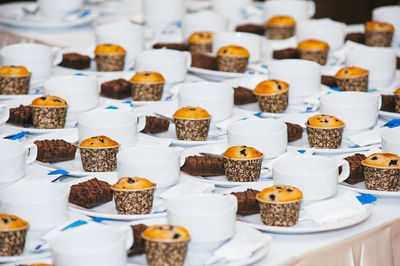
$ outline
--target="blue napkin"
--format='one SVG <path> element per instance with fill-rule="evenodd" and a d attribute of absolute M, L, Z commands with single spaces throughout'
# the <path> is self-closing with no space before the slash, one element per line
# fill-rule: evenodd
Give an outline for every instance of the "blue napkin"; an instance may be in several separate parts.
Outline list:
<path fill-rule="evenodd" d="M 363 204 L 363 205 L 371 203 L 377 201 L 377 198 L 374 196 L 370 194 L 363 194 L 355 197 Z"/>
<path fill-rule="evenodd" d="M 65 170 L 61 169 L 57 169 L 57 170 L 52 171 L 47 174 L 48 175 L 61 175 L 59 176 L 55 179 L 50 182 L 55 182 L 61 178 L 61 177 L 69 174 L 69 172 Z"/>
<path fill-rule="evenodd" d="M 4 139 L 15 140 L 22 138 L 30 132 L 28 131 L 24 131 L 13 135 L 11 135 L 4 137 Z"/>
<path fill-rule="evenodd" d="M 392 119 L 382 126 L 383 127 L 387 127 L 392 128 L 396 127 L 400 125 L 400 119 Z"/>

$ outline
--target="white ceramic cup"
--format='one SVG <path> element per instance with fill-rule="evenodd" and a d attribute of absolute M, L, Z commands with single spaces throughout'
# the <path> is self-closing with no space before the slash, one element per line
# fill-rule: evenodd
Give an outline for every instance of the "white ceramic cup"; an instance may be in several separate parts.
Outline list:
<path fill-rule="evenodd" d="M 178 96 L 179 102 L 179 106 L 182 107 L 192 106 L 197 107 L 201 107 L 207 110 L 211 116 L 214 121 L 220 121 L 231 117 L 233 111 L 234 101 L 234 91 L 231 87 L 226 84 L 213 82 L 198 82 L 194 83 L 188 83 L 184 84 L 180 87 Z"/>
<path fill-rule="evenodd" d="M 336 196 L 338 184 L 348 178 L 350 170 L 348 162 L 344 160 L 338 161 L 334 159 L 320 156 L 313 156 L 301 155 L 299 156 L 294 156 L 281 158 L 274 162 L 273 167 L 273 181 L 274 185 L 290 185 L 302 190 L 304 200 L 320 200 Z M 342 166 L 342 172 L 339 176 L 339 166 Z"/>
<path fill-rule="evenodd" d="M 9 118 L 9 107 L 6 105 L 0 105 L 0 125 L 5 123 Z"/>
<path fill-rule="evenodd" d="M 168 147 L 148 146 L 136 146 L 120 151 L 117 155 L 118 174 L 119 178 L 124 177 L 134 177 L 134 176 L 146 178 L 157 185 L 157 189 L 166 188 L 176 184 L 178 182 L 180 174 L 180 154 L 176 149 Z"/>
<path fill-rule="evenodd" d="M 69 191 L 64 184 L 36 182 L 26 182 L 24 183 L 17 183 L 6 188 L 0 194 L 0 201 L 2 209 L 5 213 L 11 213 L 20 217 L 29 223 L 30 230 L 41 230 L 53 228 L 65 222 L 68 218 L 68 197 Z"/>
<path fill-rule="evenodd" d="M 167 26 L 181 21 L 183 17 L 185 12 L 184 1 L 182 0 L 162 0 L 164 1 L 156 0 L 144 0 L 144 18 L 146 25 L 150 26 L 153 28 L 162 28 Z"/>
<path fill-rule="evenodd" d="M 400 155 L 400 128 L 396 127 L 398 128 L 385 128 L 381 134 L 382 140 L 382 149 L 384 153 L 393 153 L 399 155 Z"/>
<path fill-rule="evenodd" d="M 235 196 L 230 195 L 204 194 L 198 195 L 187 195 L 171 199 L 168 204 L 167 210 L 169 223 L 173 225 L 177 225 L 182 226 L 188 230 L 191 237 L 189 245 L 189 251 L 198 252 L 202 252 L 212 250 L 219 246 L 222 243 L 230 238 L 235 234 L 236 222 L 237 201 Z"/>
<path fill-rule="evenodd" d="M 59 64 L 62 60 L 62 54 L 60 49 L 56 48 L 51 48 L 47 46 L 39 44 L 29 43 L 23 43 L 11 45 L 4 47 L 0 50 L 1 64 L 4 65 L 21 65 L 26 67 L 32 74 L 31 80 L 31 84 L 35 84 L 43 81 L 51 75 L 53 71 L 53 67 Z"/>
<path fill-rule="evenodd" d="M 297 23 L 304 21 L 312 17 L 315 13 L 316 8 L 314 1 L 286 0 L 266 0 L 264 6 L 264 17 L 267 22 L 271 17 L 279 15 L 287 15 L 291 16 L 295 19 Z"/>
<path fill-rule="evenodd" d="M 52 19 L 62 20 L 63 18 L 64 17 L 70 13 L 77 11 L 83 6 L 83 0 L 38 0 L 38 5 L 40 9 L 40 12 L 44 17 Z"/>
<path fill-rule="evenodd" d="M 269 67 L 269 74 L 271 79 L 275 79 L 287 82 L 290 86 L 289 95 L 289 103 L 302 103 L 304 98 L 315 94 L 320 90 L 321 82 L 321 67 L 318 63 L 306 60 L 296 59 L 287 59 L 276 61 L 271 63 Z"/>
<path fill-rule="evenodd" d="M 186 40 L 189 38 L 192 33 L 202 31 L 208 31 L 216 33 L 226 31 L 226 21 L 224 17 L 214 12 L 210 11 L 201 11 L 199 12 L 186 14 L 183 18 L 182 23 L 183 38 Z"/>
<path fill-rule="evenodd" d="M 228 139 L 228 146 L 239 146 L 244 145 L 255 148 L 264 154 L 264 158 L 274 158 L 286 152 L 288 141 L 286 124 L 282 121 L 273 119 L 248 119 L 232 122 L 228 127 L 227 133 Z"/>
<path fill-rule="evenodd" d="M 342 92 L 338 93 L 333 93 L 321 96 L 320 109 L 321 113 L 335 116 L 345 122 L 345 131 L 352 130 L 365 130 L 371 128 L 376 124 L 378 117 L 378 113 L 381 106 L 381 98 L 379 94 L 366 93 L 362 92 Z"/>
<path fill-rule="evenodd" d="M 135 67 L 136 72 L 145 71 L 153 71 L 161 73 L 165 79 L 166 83 L 176 83 L 184 81 L 186 78 L 187 70 L 191 65 L 191 54 L 188 52 L 184 52 L 168 49 L 158 49 L 154 50 L 150 50 L 144 51 L 140 53 L 136 56 Z"/>
<path fill-rule="evenodd" d="M 228 0 L 230 1 L 224 0 L 211 0 L 212 7 L 215 12 L 229 19 L 234 19 L 238 17 L 243 9 L 247 6 L 251 4 L 252 0 Z"/>
<path fill-rule="evenodd" d="M 107 109 L 101 110 L 94 110 L 84 113 L 78 117 L 78 133 L 80 142 L 88 138 L 101 135 L 106 136 L 118 142 L 121 146 L 122 149 L 136 144 L 138 132 L 140 132 L 145 126 L 145 117 L 140 115 L 139 120 L 135 115 L 128 111 Z"/>
<path fill-rule="evenodd" d="M 390 48 L 372 47 L 361 47 L 348 50 L 346 54 L 346 62 L 345 62 L 347 66 L 357 66 L 369 70 L 369 88 L 375 88 L 388 86 L 392 81 L 394 77 L 396 69 L 396 55 L 394 51 Z"/>
<path fill-rule="evenodd" d="M 372 11 L 372 19 L 375 21 L 379 21 L 391 23 L 395 28 L 392 44 L 393 47 L 399 47 L 400 45 L 400 6 L 396 5 L 392 5 L 394 6 L 384 6 L 376 8 Z"/>

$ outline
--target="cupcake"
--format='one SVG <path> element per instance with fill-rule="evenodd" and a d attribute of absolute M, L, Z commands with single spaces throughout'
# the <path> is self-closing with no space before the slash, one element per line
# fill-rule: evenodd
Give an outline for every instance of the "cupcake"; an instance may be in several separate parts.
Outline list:
<path fill-rule="evenodd" d="M 147 262 L 149 265 L 158 266 L 176 266 L 183 265 L 186 257 L 188 247 L 188 243 L 190 240 L 190 236 L 187 230 L 181 226 L 165 225 L 154 225 L 146 228 L 142 234 L 142 236 L 145 241 L 145 250 Z"/>
<path fill-rule="evenodd" d="M 129 215 L 138 214 L 147 214 L 151 211 L 153 203 L 153 197 L 156 184 L 155 184 L 144 178 L 134 177 L 121 177 L 118 182 L 111 187 L 113 191 L 116 209 L 119 214 L 125 214 Z"/>
<path fill-rule="evenodd" d="M 259 193 L 256 196 L 260 209 L 260 213 L 263 223 L 269 226 L 293 226 L 297 223 L 300 209 L 301 201 L 303 197 L 302 192 L 298 189 L 292 186 L 286 185 L 275 185 L 264 189 Z"/>
<path fill-rule="evenodd" d="M 0 214 L 0 256 L 16 256 L 20 255 L 23 251 L 25 245 L 26 233 L 28 229 L 28 223 L 20 218 L 14 215 L 4 214 Z"/>
<path fill-rule="evenodd" d="M 165 80 L 163 76 L 157 72 L 153 72 L 145 71 L 137 73 L 132 77 L 130 81 L 132 85 L 131 87 L 133 100 L 138 101 L 159 101 L 162 97 Z"/>
<path fill-rule="evenodd" d="M 29 86 L 30 82 L 31 74 L 24 66 L 4 66 L 0 68 L 0 94 L 5 95 L 16 95 L 27 94 L 29 90 Z"/>
<path fill-rule="evenodd" d="M 224 164 L 225 174 L 228 180 L 232 182 L 254 182 L 258 181 L 260 176 L 261 170 L 261 166 L 264 155 L 256 149 L 251 147 L 243 146 L 232 146 L 225 151 L 222 155 Z"/>
<path fill-rule="evenodd" d="M 365 24 L 365 44 L 369 46 L 388 47 L 392 46 L 391 45 L 392 40 L 394 31 L 395 30 L 393 25 L 389 23 L 374 21 L 370 21 Z"/>
<path fill-rule="evenodd" d="M 343 121 L 333 116 L 327 115 L 321 114 L 323 115 L 316 115 L 308 119 L 306 123 L 308 138 L 309 145 L 313 148 L 326 149 L 335 149 L 340 148 L 342 140 L 343 131 L 345 124 Z"/>
<path fill-rule="evenodd" d="M 45 96 L 39 97 L 33 100 L 30 106 L 32 111 L 32 115 L 33 125 L 35 128 L 44 129 L 53 129 L 64 128 L 68 106 L 67 102 L 63 99 L 59 97 L 53 96 L 49 96 Z"/>
<path fill-rule="evenodd" d="M 189 46 L 189 51 L 191 52 L 210 53 L 212 52 L 213 38 L 214 33 L 212 32 L 207 32 L 203 31 L 205 32 L 196 32 L 191 35 L 188 40 Z"/>
<path fill-rule="evenodd" d="M 259 83 L 256 87 L 253 92 L 256 96 L 260 109 L 264 112 L 277 113 L 281 113 L 287 109 L 288 105 L 288 100 L 289 84 L 285 82 L 276 80 L 267 80 Z"/>
<path fill-rule="evenodd" d="M 118 152 L 119 148 L 119 143 L 105 136 L 96 136 L 83 140 L 79 145 L 80 153 L 81 157 L 82 165 L 85 171 L 92 172 L 107 172 L 116 170 L 117 163 L 116 156 Z"/>
<path fill-rule="evenodd" d="M 318 40 L 310 39 L 308 40 L 304 40 L 298 43 L 298 46 L 297 46 L 299 53 L 301 59 L 313 61 L 318 63 L 321 65 L 325 65 L 327 61 L 328 55 L 329 47 L 328 43 Z"/>
<path fill-rule="evenodd" d="M 335 78 L 337 85 L 340 89 L 342 91 L 356 91 L 367 92 L 368 90 L 368 81 L 369 71 L 358 67 L 345 67 L 341 69 L 336 73 Z"/>
<path fill-rule="evenodd" d="M 389 153 L 374 153 L 362 161 L 364 172 L 364 181 L 367 189 L 383 191 L 400 191 L 400 158 L 398 155 Z"/>
<path fill-rule="evenodd" d="M 211 117 L 209 113 L 204 109 L 200 107 L 190 107 L 184 107 L 176 111 L 174 115 L 173 114 L 177 138 L 181 140 L 198 141 L 203 141 L 207 139 L 208 134 L 210 125 Z"/>
<path fill-rule="evenodd" d="M 295 27 L 296 23 L 294 19 L 290 16 L 274 16 L 267 22 L 268 37 L 272 40 L 278 40 L 287 39 L 293 36 L 294 34 Z"/>
<path fill-rule="evenodd" d="M 400 113 L 400 88 L 398 88 L 394 93 L 394 104 L 395 102 L 394 107 L 396 113 Z"/>
<path fill-rule="evenodd" d="M 217 53 L 217 67 L 219 71 L 229 72 L 233 72 L 242 73 L 246 71 L 249 59 L 250 54 L 249 54 L 248 50 L 240 46 L 231 45 L 229 46 L 221 47 Z"/>
<path fill-rule="evenodd" d="M 114 44 L 100 44 L 96 46 L 95 53 L 95 58 L 98 71 L 122 71 L 124 68 L 124 64 L 126 53 L 125 49 L 118 45 Z"/>

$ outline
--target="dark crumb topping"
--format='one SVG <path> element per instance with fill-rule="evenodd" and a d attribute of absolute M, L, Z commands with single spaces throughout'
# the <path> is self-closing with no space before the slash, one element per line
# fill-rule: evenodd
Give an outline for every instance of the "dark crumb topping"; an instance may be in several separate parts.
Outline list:
<path fill-rule="evenodd" d="M 9 221 L 8 218 L 2 218 L 2 221 L 4 224 L 8 224 Z"/>
<path fill-rule="evenodd" d="M 197 109 L 193 108 L 188 109 L 191 111 L 195 111 Z"/>
<path fill-rule="evenodd" d="M 223 51 L 224 54 L 228 53 L 228 50 L 226 49 L 224 50 Z"/>
<path fill-rule="evenodd" d="M 286 189 L 287 192 L 292 192 L 294 191 L 290 188 Z"/>
<path fill-rule="evenodd" d="M 391 160 L 389 164 L 389 166 L 393 165 L 397 165 L 398 160 Z"/>
<path fill-rule="evenodd" d="M 145 76 L 151 76 L 151 73 L 150 72 L 146 72 L 142 75 Z"/>
<path fill-rule="evenodd" d="M 131 184 L 135 183 L 135 180 L 132 178 L 128 178 L 128 181 L 127 182 Z"/>
<path fill-rule="evenodd" d="M 105 143 L 105 140 L 100 138 L 98 139 L 101 143 Z"/>
<path fill-rule="evenodd" d="M 48 98 L 46 96 L 42 96 L 41 98 L 42 100 L 46 100 Z"/>
<path fill-rule="evenodd" d="M 62 103 L 62 101 L 58 99 L 53 99 L 54 102 L 57 102 Z"/>
<path fill-rule="evenodd" d="M 246 149 L 242 149 L 241 151 L 240 149 L 240 154 L 246 156 L 247 156 L 246 151 Z"/>
<path fill-rule="evenodd" d="M 180 236 L 180 234 L 176 233 L 175 233 L 172 238 L 174 239 L 178 239 Z"/>
<path fill-rule="evenodd" d="M 372 160 L 377 160 L 379 158 L 377 156 L 373 156 L 371 159 Z"/>
<path fill-rule="evenodd" d="M 270 200 L 273 201 L 274 201 L 276 197 L 275 196 L 274 194 L 270 194 L 269 197 Z"/>

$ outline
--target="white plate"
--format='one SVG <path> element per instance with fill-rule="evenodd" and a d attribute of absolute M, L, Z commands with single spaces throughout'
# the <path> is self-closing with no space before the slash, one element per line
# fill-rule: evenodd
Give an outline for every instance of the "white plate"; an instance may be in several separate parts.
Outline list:
<path fill-rule="evenodd" d="M 384 111 L 379 111 L 379 117 L 385 120 L 400 119 L 400 113 Z"/>
<path fill-rule="evenodd" d="M 252 227 L 262 231 L 266 231 L 275 233 L 292 234 L 299 234 L 321 232 L 335 230 L 355 225 L 364 221 L 371 216 L 373 207 L 369 206 L 364 213 L 357 215 L 353 217 L 342 220 L 335 223 L 319 225 L 314 223 L 312 220 L 306 220 L 300 221 L 295 225 L 291 227 L 273 226 L 268 226 L 263 223 L 261 219 L 260 214 L 256 214 L 240 217 L 238 217 L 238 222 Z M 256 183 L 251 185 L 237 187 L 225 190 L 220 193 L 225 194 L 229 194 L 232 192 L 241 192 L 247 190 L 248 188 L 255 189 L 260 191 L 266 187 L 268 187 L 261 184 Z M 339 187 L 337 196 L 342 194 L 347 190 Z"/>

